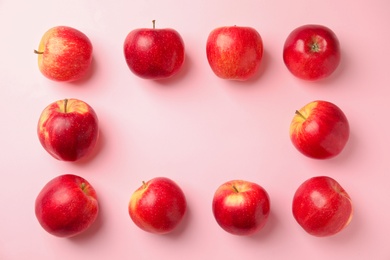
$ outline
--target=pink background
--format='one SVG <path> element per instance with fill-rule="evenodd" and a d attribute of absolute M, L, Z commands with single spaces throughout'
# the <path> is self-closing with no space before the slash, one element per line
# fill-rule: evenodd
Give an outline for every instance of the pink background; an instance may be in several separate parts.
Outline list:
<path fill-rule="evenodd" d="M 0 130 L 1 159 L 0 190 L 0 259 L 290 259 L 390 259 L 389 239 L 390 219 L 389 99 L 390 76 L 389 65 L 390 49 L 389 18 L 390 2 L 386 0 L 359 1 L 353 0 L 314 1 L 310 0 L 239 0 L 218 0 L 110 1 L 88 0 L 51 1 L 47 0 L 25 1 L 0 0 L 0 80 L 2 123 Z M 41 112 L 50 102 L 71 97 L 82 99 L 94 108 L 100 120 L 101 136 L 98 148 L 92 159 L 78 163 L 68 163 L 55 160 L 41 147 L 36 134 L 36 125 Z M 101 212 L 97 221 L 85 234 L 69 239 L 57 238 L 46 233 L 37 222 L 34 213 L 34 201 L 41 188 L 52 178 L 65 173 L 80 175 L 89 180 L 98 192 Z M 292 197 L 296 188 L 305 180 L 316 175 L 327 175 L 336 179 L 349 193 L 354 203 L 355 215 L 349 227 L 334 237 L 318 238 L 307 235 L 295 221 L 291 213 Z M 351 137 L 343 153 L 334 159 L 322 161 L 306 158 L 293 148 L 288 135 L 290 122 L 295 110 L 316 98 L 336 103 L 347 115 L 351 128 Z M 179 75 L 169 80 L 157 82 L 138 78 L 127 68 L 122 49 L 124 39 L 130 30 L 141 27 L 151 27 L 154 18 L 158 28 L 171 27 L 180 33 L 186 45 L 186 63 Z M 285 39 L 291 30 L 308 22 L 329 26 L 338 35 L 342 48 L 342 64 L 330 79 L 316 83 L 304 82 L 293 77 L 287 70 L 282 60 L 282 50 Z M 205 56 L 205 45 L 208 34 L 214 28 L 227 25 L 250 26 L 258 30 L 263 39 L 265 50 L 260 76 L 244 83 L 221 80 L 212 73 Z M 264 229 L 252 237 L 239 237 L 228 234 L 217 225 L 211 211 L 211 198 L 219 184 L 232 179 L 243 179 L 259 183 L 268 191 L 271 201 L 271 215 Z M 43 77 L 37 68 L 37 57 L 33 53 L 45 31 L 56 25 L 71 25 L 87 34 L 94 45 L 94 63 L 90 76 L 85 80 L 75 83 L 55 83 Z M 188 213 L 180 226 L 174 233 L 162 236 L 147 233 L 137 228 L 128 216 L 127 205 L 131 194 L 142 182 L 157 176 L 165 176 L 175 180 L 182 188 L 188 200 Z"/>

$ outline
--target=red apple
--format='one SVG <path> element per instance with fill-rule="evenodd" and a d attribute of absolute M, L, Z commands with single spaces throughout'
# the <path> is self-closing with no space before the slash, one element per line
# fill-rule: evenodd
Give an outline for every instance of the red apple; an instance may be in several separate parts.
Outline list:
<path fill-rule="evenodd" d="M 153 19 L 153 28 L 148 28 L 136 29 L 130 32 L 127 36 L 124 43 L 124 54 L 128 66 L 133 73 L 138 76 L 145 79 L 161 79 L 168 78 L 178 73 L 182 67 L 185 59 L 184 47 L 184 43 L 180 35 L 176 30 L 168 28 L 162 29 L 155 29 L 155 22 Z"/>
<path fill-rule="evenodd" d="M 350 129 L 348 121 L 345 115 L 339 107 L 332 103 L 325 101 L 318 100 L 309 103 L 296 112 L 292 120 L 290 127 L 290 137 L 293 144 L 301 153 L 309 157 L 319 159 L 326 159 L 334 157 L 342 152 L 349 138 Z"/>
<path fill-rule="evenodd" d="M 254 76 L 259 69 L 263 53 L 263 45 L 261 36 L 256 30 L 250 27 L 228 26 L 214 29 L 209 35 L 207 40 L 206 49 L 207 58 L 210 66 L 214 73 L 219 77 L 224 79 L 244 81 Z"/>
<path fill-rule="evenodd" d="M 309 179 L 302 183 L 296 191 L 293 199 L 292 208 L 293 216 L 302 228 L 308 233 L 314 236 L 322 237 L 329 236 L 336 234 L 349 225 L 353 215 L 353 209 L 351 200 L 346 191 L 342 188 L 338 182 L 331 178 L 326 176 L 320 176 Z"/>
<path fill-rule="evenodd" d="M 91 226 L 97 218 L 99 210 L 97 196 L 95 191 L 88 181 L 81 177 L 74 175 L 68 174 L 56 177 L 47 183 L 40 192 L 35 201 L 35 214 L 41 226 L 49 233 L 55 236 L 62 237 L 70 237 L 80 234 Z"/>
<path fill-rule="evenodd" d="M 165 234 L 174 230 L 182 220 L 186 211 L 187 205 L 184 193 L 176 183 L 170 179 L 163 177 L 158 177 L 143 183 L 132 195 L 128 207 L 128 211 L 131 218 L 136 225 L 143 230 L 151 233 L 160 234 Z"/>
<path fill-rule="evenodd" d="M 76 161 L 89 155 L 94 148 L 97 142 L 99 134 L 98 123 L 98 119 L 94 110 L 86 102 L 76 99 L 64 99 L 52 103 L 45 108 L 41 114 L 38 124 L 37 131 L 40 142 L 47 152 L 57 159 L 65 161 Z"/>
<path fill-rule="evenodd" d="M 221 185 L 216 191 L 213 198 L 212 207 L 213 213 L 216 220 L 220 227 L 229 233 L 236 235 L 251 235 L 257 232 L 264 227 L 268 218 L 270 210 L 270 203 L 268 194 L 262 187 L 255 183 L 241 180 L 232 180 Z"/>
<path fill-rule="evenodd" d="M 90 67 L 92 60 L 92 52 L 93 50 L 92 45 L 88 37 L 83 33 L 76 29 L 65 26 L 58 26 L 50 29 L 44 34 L 40 42 L 38 50 L 33 51 L 38 55 L 38 66 L 43 75 L 52 80 L 57 81 L 74 81 L 85 77 Z"/>
<path fill-rule="evenodd" d="M 284 63 L 292 74 L 301 79 L 314 81 L 328 77 L 335 71 L 339 64 L 341 56 L 340 51 L 340 47 L 338 39 L 333 31 L 326 27 L 321 25 L 310 25 L 312 24 L 299 27 L 292 31 L 287 38 L 284 45 L 283 54 Z"/>

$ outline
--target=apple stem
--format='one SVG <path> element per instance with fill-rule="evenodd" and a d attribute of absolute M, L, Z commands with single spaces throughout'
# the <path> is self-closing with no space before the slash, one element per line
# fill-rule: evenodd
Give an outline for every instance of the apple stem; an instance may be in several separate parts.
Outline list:
<path fill-rule="evenodd" d="M 64 99 L 64 113 L 67 113 L 67 107 L 68 99 Z"/>
<path fill-rule="evenodd" d="M 155 20 L 152 20 L 153 28 L 154 30 L 155 28 Z"/>
<path fill-rule="evenodd" d="M 297 115 L 301 117 L 305 120 L 307 119 L 300 111 L 296 110 L 295 113 Z"/>
<path fill-rule="evenodd" d="M 145 181 L 142 181 L 143 188 L 146 189 L 147 186 Z"/>
<path fill-rule="evenodd" d="M 34 53 L 37 54 L 43 54 L 45 52 L 34 50 Z"/>
<path fill-rule="evenodd" d="M 239 191 L 235 185 L 232 186 L 232 187 L 235 192 L 238 193 L 239 193 Z"/>

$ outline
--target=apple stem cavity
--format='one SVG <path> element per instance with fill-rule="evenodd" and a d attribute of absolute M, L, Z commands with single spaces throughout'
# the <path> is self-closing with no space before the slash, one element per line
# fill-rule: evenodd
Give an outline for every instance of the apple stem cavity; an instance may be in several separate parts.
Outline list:
<path fill-rule="evenodd" d="M 301 117 L 305 120 L 307 119 L 298 109 L 297 111 L 296 109 L 295 114 Z"/>
<path fill-rule="evenodd" d="M 40 55 L 45 53 L 42 51 L 40 51 L 34 50 L 35 55 L 36 54 L 40 54 Z"/>
<path fill-rule="evenodd" d="M 314 42 L 311 46 L 311 51 L 314 52 L 319 52 L 320 51 L 320 47 L 318 43 Z"/>

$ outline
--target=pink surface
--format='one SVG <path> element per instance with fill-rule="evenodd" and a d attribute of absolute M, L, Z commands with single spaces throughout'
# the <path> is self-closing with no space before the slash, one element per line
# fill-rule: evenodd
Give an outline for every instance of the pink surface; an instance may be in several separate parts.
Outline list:
<path fill-rule="evenodd" d="M 389 187 L 390 177 L 389 142 L 390 79 L 389 66 L 390 49 L 389 18 L 390 2 L 386 0 L 361 1 L 337 0 L 318 2 L 306 0 L 286 1 L 224 0 L 208 1 L 169 0 L 161 1 L 69 1 L 20 1 L 0 0 L 0 29 L 2 37 L 0 44 L 0 70 L 2 125 L 0 132 L 1 153 L 0 198 L 0 259 L 269 259 L 390 259 L 388 234 L 390 230 Z M 41 147 L 36 132 L 38 117 L 45 106 L 56 100 L 71 97 L 82 99 L 95 109 L 101 123 L 101 137 L 98 149 L 90 160 L 79 163 L 68 163 L 55 160 Z M 93 227 L 78 237 L 67 239 L 52 237 L 41 228 L 34 214 L 34 200 L 41 189 L 51 178 L 66 173 L 77 174 L 87 179 L 97 190 L 100 199 L 101 213 Z M 354 203 L 355 215 L 349 227 L 336 236 L 318 239 L 305 233 L 294 220 L 291 211 L 292 196 L 301 182 L 315 175 L 327 175 L 336 179 L 349 193 Z M 296 109 L 318 98 L 336 103 L 347 115 L 351 128 L 351 137 L 343 153 L 334 159 L 322 161 L 306 158 L 293 147 L 288 136 L 290 122 Z M 138 78 L 127 68 L 122 49 L 124 39 L 130 30 L 141 27 L 151 27 L 153 18 L 157 20 L 156 27 L 173 27 L 182 35 L 186 48 L 186 62 L 181 74 L 169 80 L 157 82 Z M 214 28 L 227 25 L 251 26 L 258 30 L 263 39 L 265 51 L 260 76 L 244 83 L 221 80 L 212 73 L 205 55 L 205 43 L 209 32 Z M 316 83 L 304 82 L 293 77 L 282 62 L 282 50 L 285 38 L 296 27 L 308 23 L 328 25 L 337 35 L 342 47 L 342 63 L 331 79 Z M 73 26 L 88 35 L 94 45 L 94 60 L 92 73 L 88 79 L 73 84 L 52 82 L 41 76 L 37 66 L 37 58 L 33 53 L 45 31 L 56 25 Z M 231 179 L 244 179 L 258 183 L 266 189 L 271 198 L 271 215 L 264 229 L 253 237 L 236 237 L 225 232 L 216 224 L 211 211 L 212 196 L 219 185 Z M 142 182 L 157 176 L 169 177 L 180 185 L 188 199 L 188 214 L 178 230 L 171 234 L 162 236 L 146 233 L 133 224 L 127 212 L 127 204 L 132 193 Z"/>

